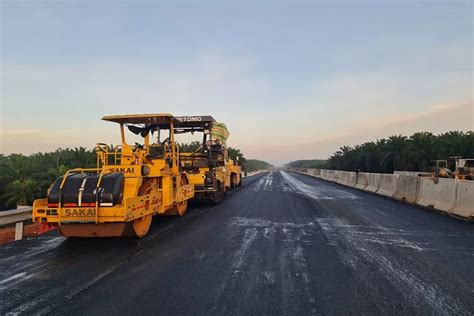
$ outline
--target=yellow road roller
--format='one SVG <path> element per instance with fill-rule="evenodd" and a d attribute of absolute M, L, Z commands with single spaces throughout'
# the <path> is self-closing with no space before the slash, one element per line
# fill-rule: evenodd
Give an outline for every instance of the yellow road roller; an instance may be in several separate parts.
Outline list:
<path fill-rule="evenodd" d="M 163 113 L 159 114 L 140 114 L 105 116 L 103 120 L 120 124 L 121 145 L 113 147 L 100 143 L 96 146 L 97 168 L 78 168 L 67 171 L 64 175 L 56 179 L 48 191 L 47 197 L 34 201 L 32 218 L 34 222 L 45 222 L 56 226 L 64 237 L 117 237 L 126 236 L 141 237 L 147 234 L 151 224 L 153 215 L 185 215 L 188 200 L 194 197 L 194 188 L 189 182 L 186 173 L 181 170 L 179 159 L 179 149 L 175 141 L 175 126 L 180 122 L 170 114 Z M 132 145 L 127 142 L 126 135 L 139 141 Z"/>

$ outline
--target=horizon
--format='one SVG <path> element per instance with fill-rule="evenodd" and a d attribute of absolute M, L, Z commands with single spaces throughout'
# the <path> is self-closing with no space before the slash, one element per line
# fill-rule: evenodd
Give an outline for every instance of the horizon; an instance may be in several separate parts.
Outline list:
<path fill-rule="evenodd" d="M 283 167 L 288 164 L 292 162 L 303 161 L 313 161 L 318 160 L 323 161 L 327 161 L 331 157 L 323 158 L 314 157 L 312 158 L 297 158 L 299 159 L 285 161 L 277 164 L 267 161 L 252 157 L 246 157 L 243 152 L 245 160 L 258 160 L 269 163 L 274 167 L 277 168 Z M 59 147 L 53 150 L 49 151 L 41 151 L 24 154 L 24 153 L 13 152 L 5 155 L 16 154 L 21 154 L 27 156 L 38 154 L 45 154 L 57 151 L 58 150 L 63 150 L 79 148 L 85 148 L 86 150 L 93 151 L 95 150 L 95 146 L 91 147 L 86 147 L 79 145 L 80 146 Z M 410 135 L 406 135 L 398 134 L 390 135 L 389 137 L 393 136 L 400 136 L 405 137 L 408 141 L 412 135 L 416 133 L 430 133 L 436 137 L 441 135 L 445 133 L 454 132 L 464 132 L 457 130 L 453 130 L 440 133 L 436 134 L 429 131 L 418 131 Z M 175 140 L 179 144 L 183 144 L 185 145 L 195 141 L 201 142 L 199 139 L 190 139 L 189 141 L 185 141 Z M 384 139 L 388 139 L 388 137 L 380 138 L 366 141 L 369 142 L 376 142 Z M 347 145 L 342 145 L 330 155 L 334 154 L 343 146 L 349 146 Z M 353 148 L 353 146 L 362 145 L 362 143 L 351 145 L 349 147 Z M 240 149 L 232 146 L 228 146 L 229 148 Z M 109 145 L 117 145 L 116 143 L 112 143 Z M 181 136 L 189 136 L 187 135 L 178 135 Z M 473 133 L 474 131 L 467 131 Z M 0 153 L 2 155 L 6 154 Z"/>
<path fill-rule="evenodd" d="M 17 3 L 3 1 L 1 5 L 1 87 L 0 154 L 46 152 L 62 147 L 93 147 L 96 142 L 117 143 L 119 136 L 116 126 L 100 121 L 102 115 L 117 114 L 167 112 L 177 116 L 209 114 L 227 125 L 230 131 L 229 146 L 240 149 L 247 158 L 266 161 L 276 166 L 291 161 L 305 159 L 326 159 L 343 145 L 348 146 L 400 134 L 407 136 L 422 130 L 438 134 L 453 130 L 474 131 L 472 60 L 473 48 L 472 1 L 446 3 L 393 1 L 382 4 L 357 1 L 329 3 L 220 3 L 206 2 L 202 5 L 181 3 L 89 3 Z"/>

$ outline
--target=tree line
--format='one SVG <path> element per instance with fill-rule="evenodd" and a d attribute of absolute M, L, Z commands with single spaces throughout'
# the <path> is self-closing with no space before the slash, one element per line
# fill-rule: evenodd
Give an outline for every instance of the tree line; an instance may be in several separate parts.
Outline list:
<path fill-rule="evenodd" d="M 460 156 L 464 158 L 474 158 L 474 132 L 451 131 L 437 135 L 429 132 L 418 132 L 408 137 L 400 135 L 396 135 L 353 146 L 343 146 L 328 159 L 328 168 L 349 171 L 356 171 L 384 173 L 391 173 L 395 170 L 418 171 L 428 171 L 433 160 L 441 160 L 456 156 Z"/>
<path fill-rule="evenodd" d="M 307 159 L 305 160 L 300 160 L 292 161 L 285 165 L 284 167 L 295 168 L 313 168 L 322 169 L 326 169 L 330 168 L 328 160 L 324 159 Z"/>
<path fill-rule="evenodd" d="M 0 210 L 12 209 L 19 205 L 31 205 L 34 200 L 45 196 L 48 189 L 52 182 L 58 177 L 64 174 L 67 170 L 80 167 L 87 168 L 92 168 L 96 166 L 96 156 L 95 151 L 82 147 L 61 149 L 60 148 L 53 152 L 42 153 L 38 153 L 30 155 L 16 154 L 4 155 L 0 154 Z M 240 149 L 229 147 L 228 150 L 229 157 L 235 161 L 238 157 L 239 164 L 248 172 L 260 169 L 261 163 L 252 159 L 246 160 Z M 191 152 L 198 148 L 201 143 L 198 142 L 180 144 L 180 152 Z"/>
<path fill-rule="evenodd" d="M 42 153 L 38 153 L 27 156 L 22 154 L 0 155 L 0 210 L 10 209 L 14 208 L 18 205 L 31 205 L 34 199 L 44 197 L 48 188 L 57 177 L 64 174 L 69 169 L 80 167 L 91 168 L 96 166 L 96 156 L 94 150 L 89 150 L 83 147 L 73 148 L 59 149 L 53 152 Z"/>
<path fill-rule="evenodd" d="M 255 159 L 247 159 L 249 160 L 245 160 L 243 165 L 244 167 L 244 171 L 249 172 L 266 169 L 269 169 L 273 167 L 272 165 L 267 162 L 261 160 Z"/>

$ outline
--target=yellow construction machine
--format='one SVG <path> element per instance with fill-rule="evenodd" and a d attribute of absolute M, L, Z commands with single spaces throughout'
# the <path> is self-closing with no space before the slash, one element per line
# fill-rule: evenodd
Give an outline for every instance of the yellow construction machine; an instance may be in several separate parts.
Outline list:
<path fill-rule="evenodd" d="M 474 180 L 474 159 L 464 159 L 459 156 L 455 156 L 445 160 L 433 160 L 430 169 L 433 177 L 450 178 L 454 178 L 464 180 Z M 454 171 L 451 170 L 454 169 Z"/>
<path fill-rule="evenodd" d="M 224 124 L 216 122 L 212 116 L 207 115 L 205 116 L 184 116 L 176 117 L 179 122 L 176 126 L 176 133 L 202 133 L 202 144 L 193 152 L 180 152 L 180 159 L 181 166 L 188 176 L 190 183 L 194 185 L 195 195 L 195 199 L 200 200 L 209 200 L 215 202 L 219 202 L 228 190 L 241 185 L 241 168 L 236 161 L 229 159 L 226 145 L 226 141 L 229 136 L 229 132 Z"/>
<path fill-rule="evenodd" d="M 64 175 L 56 179 L 48 191 L 47 198 L 36 200 L 33 205 L 33 221 L 57 225 L 59 232 L 66 237 L 107 237 L 130 236 L 141 237 L 148 233 L 153 215 L 184 215 L 187 207 L 187 201 L 194 196 L 194 190 L 185 172 L 181 170 L 179 160 L 179 149 L 175 141 L 175 125 L 180 122 L 170 114 L 134 114 L 126 115 L 104 116 L 102 120 L 118 123 L 120 127 L 121 145 L 113 148 L 101 143 L 96 146 L 97 168 L 79 168 L 70 170 Z M 133 133 L 138 140 L 144 142 L 131 145 L 125 140 L 126 129 Z M 161 136 L 167 137 L 161 140 Z"/>

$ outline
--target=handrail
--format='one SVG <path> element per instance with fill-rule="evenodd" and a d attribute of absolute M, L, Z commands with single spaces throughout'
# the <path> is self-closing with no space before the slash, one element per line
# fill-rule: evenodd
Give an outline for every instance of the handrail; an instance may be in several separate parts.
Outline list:
<path fill-rule="evenodd" d="M 27 206 L 17 209 L 9 210 L 0 212 L 0 226 L 8 225 L 23 221 L 30 220 L 31 218 L 32 211 L 32 207 L 31 206 Z"/>

